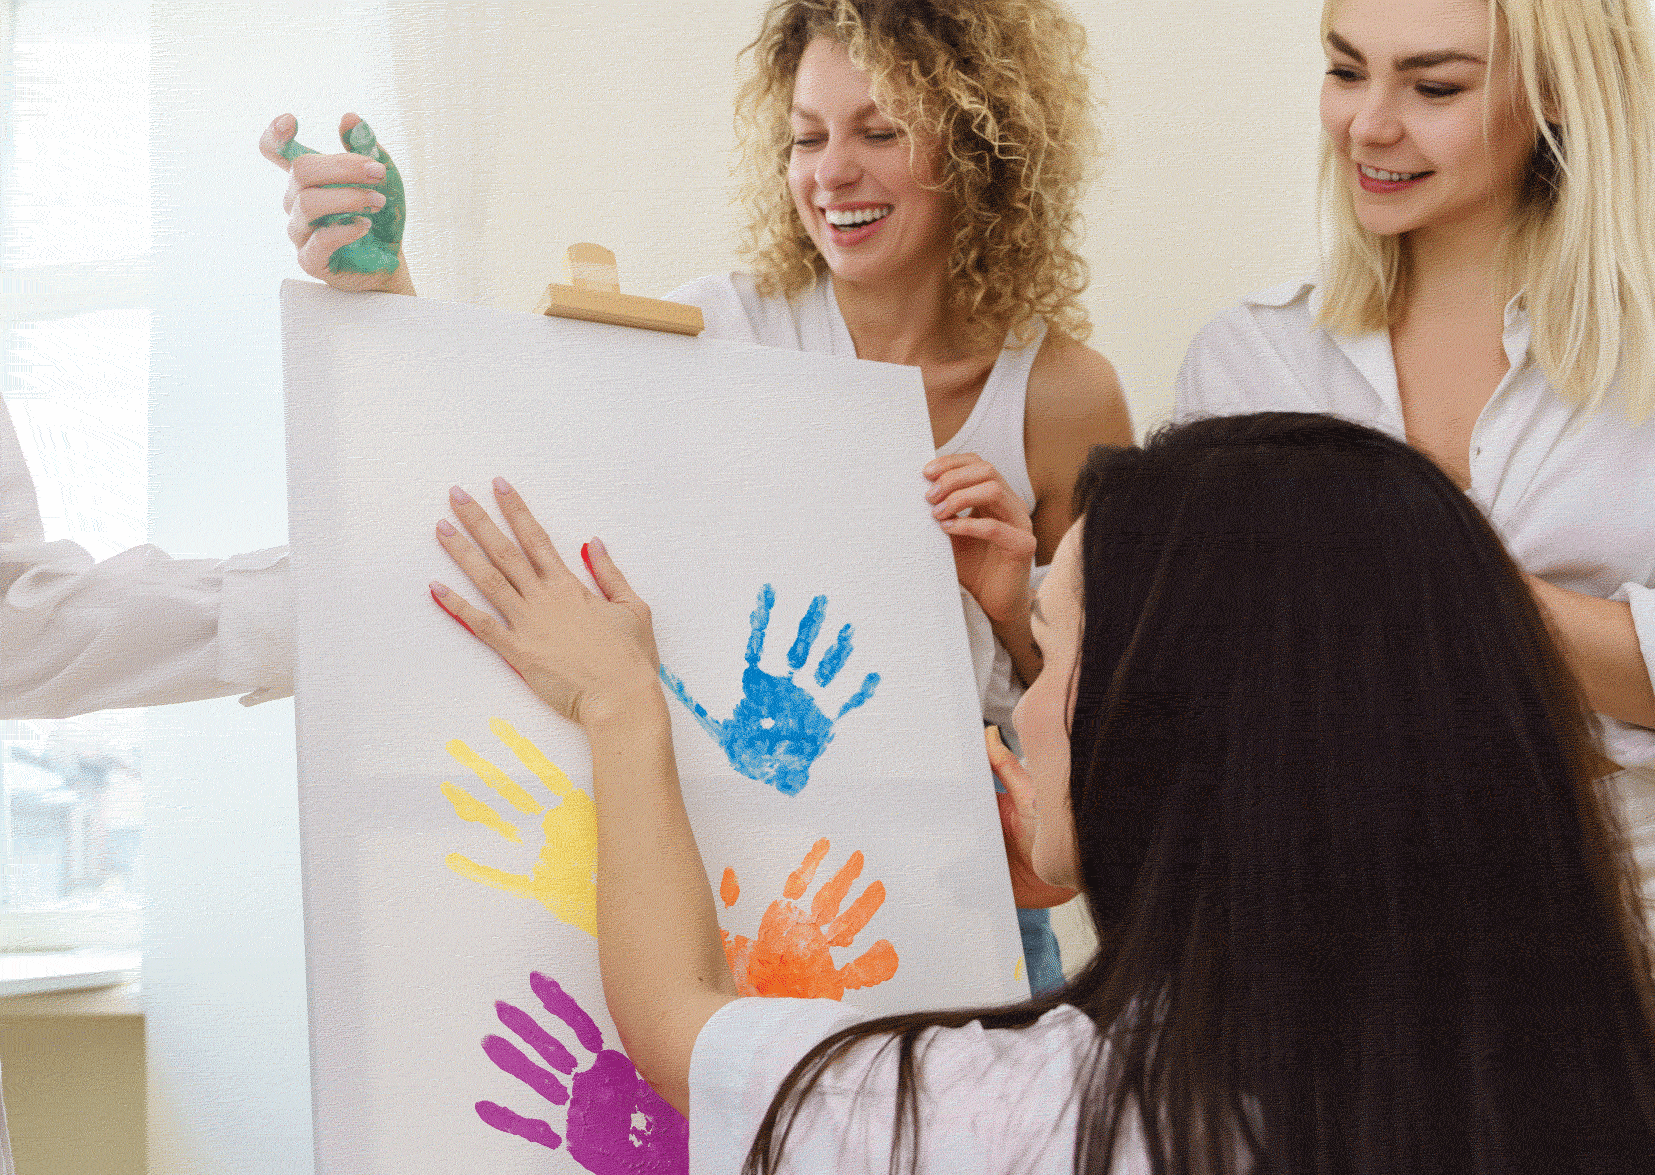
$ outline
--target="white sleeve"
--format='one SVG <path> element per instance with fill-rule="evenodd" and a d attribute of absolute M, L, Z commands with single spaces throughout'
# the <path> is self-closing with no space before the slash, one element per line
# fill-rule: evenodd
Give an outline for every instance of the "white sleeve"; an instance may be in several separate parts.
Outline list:
<path fill-rule="evenodd" d="M 285 550 L 269 549 L 226 560 L 174 560 L 153 546 L 133 548 L 98 564 L 74 542 L 43 542 L 35 495 L 8 413 L 0 430 L 0 679 L 0 718 L 57 718 L 106 708 L 161 704 L 243 693 L 247 704 L 291 694 L 293 649 L 290 583 Z"/>
<path fill-rule="evenodd" d="M 664 300 L 696 306 L 702 310 L 704 322 L 703 337 L 753 344 L 760 343 L 749 312 L 731 274 L 714 274 L 685 283 L 664 296 Z"/>
<path fill-rule="evenodd" d="M 1237 339 L 1229 321 L 1233 311 L 1204 327 L 1190 344 L 1175 380 L 1174 422 L 1180 424 L 1199 418 L 1233 415 L 1251 410 L 1245 403 L 1245 390 L 1236 381 Z"/>
<path fill-rule="evenodd" d="M 780 1083 L 811 1047 L 835 1031 L 866 1018 L 859 1010 L 828 999 L 809 1000 L 777 997 L 749 997 L 731 1001 L 713 1015 L 699 1033 L 693 1049 L 690 1072 L 690 1175 L 732 1175 L 740 1169 Z"/>
<path fill-rule="evenodd" d="M 957 1029 L 928 1029 L 916 1043 L 921 1170 L 929 1175 L 985 1175 L 1012 1170 L 1038 1175 L 1070 1175 L 1074 1163 L 1078 1068 L 1095 1033 L 1083 1015 L 1071 1007 L 1052 1011 L 1028 1029 L 986 1031 L 978 1020 Z M 860 1013 L 830 1001 L 749 997 L 724 1006 L 703 1028 L 693 1052 L 690 1082 L 691 1175 L 737 1172 L 782 1080 L 809 1048 L 832 1032 L 864 1019 Z M 859 1042 L 827 1069 L 792 1123 L 781 1166 L 787 1172 L 885 1173 L 890 1169 L 898 1072 L 898 1051 L 891 1037 L 878 1036 Z M 1130 1162 L 1116 1164 L 1123 1175 L 1137 1175 L 1148 1166 Z"/>

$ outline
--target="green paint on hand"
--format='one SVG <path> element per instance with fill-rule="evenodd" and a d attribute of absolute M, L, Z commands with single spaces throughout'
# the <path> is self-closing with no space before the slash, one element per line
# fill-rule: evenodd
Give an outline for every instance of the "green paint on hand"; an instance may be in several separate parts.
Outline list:
<path fill-rule="evenodd" d="M 385 164 L 386 177 L 378 185 L 334 184 L 326 187 L 356 187 L 378 191 L 387 198 L 383 207 L 376 214 L 365 208 L 359 213 L 340 213 L 321 216 L 311 222 L 311 228 L 350 223 L 365 215 L 371 223 L 369 234 L 336 250 L 329 259 L 329 269 L 334 272 L 375 273 L 396 271 L 399 263 L 399 252 L 406 215 L 404 187 L 398 169 L 382 148 L 366 122 L 359 122 L 340 137 L 347 150 Z M 316 151 L 300 144 L 295 137 L 280 147 L 281 154 L 290 161 Z"/>

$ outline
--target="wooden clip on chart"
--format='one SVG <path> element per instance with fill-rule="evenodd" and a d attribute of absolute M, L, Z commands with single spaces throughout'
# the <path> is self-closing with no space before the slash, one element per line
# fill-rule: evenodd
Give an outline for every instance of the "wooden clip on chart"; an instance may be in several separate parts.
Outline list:
<path fill-rule="evenodd" d="M 582 243 L 570 246 L 567 255 L 568 284 L 550 283 L 534 311 L 546 315 L 664 331 L 694 336 L 704 329 L 704 320 L 700 308 L 679 303 L 620 293 L 615 255 L 601 245 Z"/>

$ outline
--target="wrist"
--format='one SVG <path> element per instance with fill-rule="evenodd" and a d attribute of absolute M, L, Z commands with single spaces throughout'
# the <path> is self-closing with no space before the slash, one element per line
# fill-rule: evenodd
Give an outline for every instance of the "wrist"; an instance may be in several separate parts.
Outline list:
<path fill-rule="evenodd" d="M 658 676 L 652 675 L 646 679 L 641 678 L 617 690 L 583 700 L 576 717 L 591 741 L 619 739 L 635 739 L 656 730 L 670 731 L 670 718 Z"/>
<path fill-rule="evenodd" d="M 991 612 L 985 609 L 991 624 L 996 630 L 1014 633 L 1032 632 L 1030 617 L 1030 608 L 1033 594 L 1026 589 L 1017 598 Z"/>

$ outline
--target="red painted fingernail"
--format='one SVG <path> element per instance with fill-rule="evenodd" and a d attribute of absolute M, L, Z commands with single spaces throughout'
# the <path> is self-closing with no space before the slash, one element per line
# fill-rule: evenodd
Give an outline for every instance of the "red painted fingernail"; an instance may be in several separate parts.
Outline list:
<path fill-rule="evenodd" d="M 445 519 L 439 521 L 436 525 L 436 529 L 445 536 L 451 537 L 457 534 L 456 528 Z"/>
<path fill-rule="evenodd" d="M 583 544 L 581 551 L 581 556 L 583 561 L 589 572 L 595 577 L 595 572 L 592 566 L 590 551 L 591 542 Z"/>

